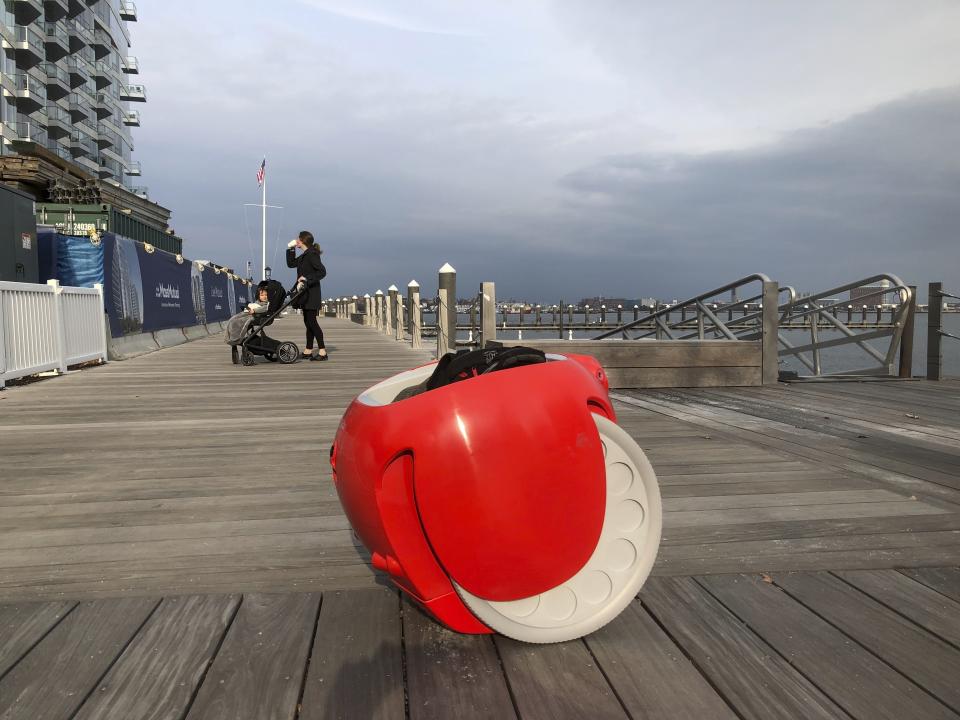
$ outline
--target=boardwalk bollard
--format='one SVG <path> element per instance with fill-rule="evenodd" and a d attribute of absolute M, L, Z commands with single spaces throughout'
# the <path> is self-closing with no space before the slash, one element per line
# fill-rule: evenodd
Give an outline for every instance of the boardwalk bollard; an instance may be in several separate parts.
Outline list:
<path fill-rule="evenodd" d="M 553 318 L 558 326 L 559 338 L 561 341 L 564 337 L 564 327 L 563 304 L 562 299 L 559 306 L 554 306 Z"/>
<path fill-rule="evenodd" d="M 371 305 L 371 297 L 369 293 L 365 293 L 364 298 L 364 326 L 368 327 L 373 325 L 374 320 Z"/>
<path fill-rule="evenodd" d="M 481 347 L 490 342 L 496 342 L 496 307 L 495 282 L 482 282 L 480 292 L 481 303 L 480 306 L 480 339 Z"/>
<path fill-rule="evenodd" d="M 525 307 L 522 304 L 519 309 L 519 314 L 518 325 L 521 326 L 523 325 L 523 320 Z"/>
<path fill-rule="evenodd" d="M 409 299 L 410 328 L 411 340 L 411 347 L 419 350 L 422 346 L 422 317 L 419 284 L 414 280 L 408 285 Z"/>
<path fill-rule="evenodd" d="M 358 311 L 358 301 L 359 299 L 357 295 L 353 295 L 351 299 L 350 310 L 349 309 L 350 315 L 350 319 L 352 320 L 354 315 L 356 315 Z"/>
<path fill-rule="evenodd" d="M 438 271 L 438 288 L 439 304 L 438 309 L 437 356 L 439 357 L 448 352 L 454 352 L 456 348 L 456 326 L 457 322 L 456 309 L 457 300 L 456 287 L 456 271 L 449 263 L 445 263 Z"/>
<path fill-rule="evenodd" d="M 904 378 L 912 378 L 915 324 L 916 302 L 916 286 L 909 286 L 910 296 L 908 303 L 908 307 L 905 315 L 900 347 L 899 377 Z"/>
<path fill-rule="evenodd" d="M 934 282 L 928 284 L 927 369 L 927 380 L 942 380 L 943 372 L 942 337 L 942 313 L 943 305 L 942 282 Z"/>
<path fill-rule="evenodd" d="M 877 305 L 876 308 L 876 320 L 878 326 L 881 323 L 882 319 L 882 305 Z"/>
<path fill-rule="evenodd" d="M 374 301 L 373 305 L 375 321 L 375 326 L 378 331 L 382 331 L 383 323 L 383 291 L 378 289 L 375 294 L 373 300 Z"/>
<path fill-rule="evenodd" d="M 412 337 L 413 333 L 414 318 L 419 314 L 419 283 L 415 280 L 411 280 L 407 286 L 407 306 L 408 310 L 407 319 L 407 331 Z M 417 292 L 418 297 L 415 303 L 414 296 L 415 289 Z"/>
<path fill-rule="evenodd" d="M 574 322 L 574 304 L 569 304 L 568 307 L 568 324 L 573 326 Z"/>
<path fill-rule="evenodd" d="M 779 289 L 777 281 L 765 281 L 762 290 L 761 315 L 762 332 L 761 339 L 762 352 L 761 359 L 761 381 L 763 385 L 772 385 L 778 383 L 779 373 L 779 360 L 778 356 L 779 344 Z M 698 320 L 701 337 L 703 332 L 703 323 L 701 314 L 698 310 Z"/>
<path fill-rule="evenodd" d="M 617 325 L 621 325 L 623 324 L 622 317 L 622 313 L 623 309 L 622 305 L 618 304 L 617 307 Z"/>
<path fill-rule="evenodd" d="M 394 328 L 395 314 L 394 310 L 395 300 L 398 290 L 395 285 L 391 285 L 388 289 L 387 294 L 384 298 L 385 305 L 384 318 L 384 334 L 389 336 L 394 334 Z"/>
<path fill-rule="evenodd" d="M 601 325 L 605 325 L 606 323 L 606 308 L 605 304 L 602 304 L 601 307 L 600 321 Z"/>
<path fill-rule="evenodd" d="M 405 331 L 404 310 L 404 298 L 398 294 L 397 295 L 395 301 L 395 326 L 396 330 L 395 337 L 396 341 L 404 341 L 406 337 Z"/>
<path fill-rule="evenodd" d="M 541 305 L 535 305 L 535 324 L 538 326 L 542 324 L 542 312 Z"/>

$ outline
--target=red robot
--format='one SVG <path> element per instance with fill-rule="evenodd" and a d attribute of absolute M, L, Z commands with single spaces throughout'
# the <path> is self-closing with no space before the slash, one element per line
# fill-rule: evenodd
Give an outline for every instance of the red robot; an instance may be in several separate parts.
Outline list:
<path fill-rule="evenodd" d="M 527 642 L 551 643 L 587 635 L 616 617 L 638 592 L 651 571 L 659 545 L 662 523 L 661 501 L 655 473 L 637 443 L 617 425 L 604 370 L 592 356 L 540 354 L 541 361 L 525 364 L 482 361 L 447 384 L 429 389 L 438 371 L 437 362 L 399 374 L 366 390 L 353 401 L 341 421 L 330 455 L 334 482 L 347 517 L 378 568 L 443 625 L 463 633 L 499 633 Z"/>

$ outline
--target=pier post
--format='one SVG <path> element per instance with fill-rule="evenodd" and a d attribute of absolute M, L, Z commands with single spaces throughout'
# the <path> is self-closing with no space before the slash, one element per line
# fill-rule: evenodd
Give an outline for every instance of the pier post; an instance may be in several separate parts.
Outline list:
<path fill-rule="evenodd" d="M 485 346 L 487 343 L 496 341 L 496 307 L 495 286 L 495 282 L 481 282 L 481 302 L 480 315 L 481 347 Z"/>
<path fill-rule="evenodd" d="M 928 284 L 927 368 L 927 380 L 942 380 L 943 367 L 942 344 L 942 311 L 943 305 L 942 282 L 933 282 Z"/>
<path fill-rule="evenodd" d="M 420 285 L 413 279 L 408 285 L 411 346 L 414 349 L 420 349 L 422 346 L 421 336 L 422 318 L 420 295 Z"/>
<path fill-rule="evenodd" d="M 617 304 L 617 324 L 618 326 L 623 324 L 622 317 L 623 308 L 621 304 Z"/>
<path fill-rule="evenodd" d="M 445 263 L 438 271 L 438 288 L 439 302 L 437 318 L 438 322 L 437 342 L 438 340 L 437 358 L 448 352 L 456 352 L 456 326 L 457 322 L 456 307 L 457 302 L 456 283 L 456 271 L 449 263 Z"/>
<path fill-rule="evenodd" d="M 542 325 L 541 307 L 538 303 L 535 308 L 535 324 L 538 326 Z"/>
<path fill-rule="evenodd" d="M 777 281 L 764 281 L 762 291 L 762 314 L 761 318 L 762 328 L 762 358 L 761 381 L 763 385 L 772 385 L 778 383 L 779 371 L 778 352 L 779 310 L 778 306 L 779 298 L 779 290 Z M 701 338 L 702 336 L 702 320 L 698 311 L 698 320 L 701 324 Z"/>
<path fill-rule="evenodd" d="M 633 320 L 636 321 L 639 319 L 639 307 L 636 303 L 633 307 Z"/>
<path fill-rule="evenodd" d="M 377 330 L 382 332 L 383 328 L 383 291 L 378 289 L 374 296 L 374 313 L 376 322 L 375 326 Z"/>
<path fill-rule="evenodd" d="M 374 320 L 371 305 L 371 296 L 367 292 L 364 296 L 364 326 L 368 327 L 372 325 Z"/>
<path fill-rule="evenodd" d="M 574 321 L 574 307 L 571 303 L 568 307 L 568 325 L 573 325 Z"/>
<path fill-rule="evenodd" d="M 554 306 L 553 313 L 553 320 L 558 324 L 559 339 L 563 339 L 564 326 L 563 307 L 564 305 L 561 299 L 559 306 Z"/>
<path fill-rule="evenodd" d="M 601 304 L 601 309 L 600 322 L 602 326 L 606 324 L 606 308 L 605 304 Z"/>
<path fill-rule="evenodd" d="M 899 367 L 899 377 L 904 378 L 912 378 L 913 366 L 914 340 L 915 330 L 916 296 L 916 286 L 909 286 L 910 292 L 910 298 L 904 321 L 903 331 L 901 337 Z"/>
<path fill-rule="evenodd" d="M 404 305 L 404 299 L 398 292 L 395 297 L 395 339 L 398 341 L 405 341 Z"/>
<path fill-rule="evenodd" d="M 389 336 L 395 334 L 395 307 L 398 290 L 395 285 L 391 285 L 388 289 L 385 299 L 385 321 L 384 334 Z"/>
<path fill-rule="evenodd" d="M 352 319 L 355 314 L 357 314 L 358 304 L 358 295 L 353 295 L 351 299 L 349 310 L 349 319 L 353 320 Z"/>

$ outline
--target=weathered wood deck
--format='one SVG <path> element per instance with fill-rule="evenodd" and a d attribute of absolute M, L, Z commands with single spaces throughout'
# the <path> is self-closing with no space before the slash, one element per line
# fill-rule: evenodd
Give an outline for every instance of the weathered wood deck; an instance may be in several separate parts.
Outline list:
<path fill-rule="evenodd" d="M 226 347 L 215 338 L 0 393 L 0 718 L 595 718 L 958 717 L 960 705 L 960 383 L 853 383 L 699 391 L 617 391 L 620 421 L 643 446 L 658 473 L 665 501 L 665 537 L 657 567 L 635 606 L 587 640 L 538 648 L 499 638 L 456 636 L 441 629 L 380 583 L 353 541 L 328 479 L 327 451 L 340 414 L 354 394 L 388 374 L 428 359 L 363 327 L 326 319 L 332 362 L 233 367 Z M 274 335 L 299 339 L 297 322 L 277 323 Z"/>

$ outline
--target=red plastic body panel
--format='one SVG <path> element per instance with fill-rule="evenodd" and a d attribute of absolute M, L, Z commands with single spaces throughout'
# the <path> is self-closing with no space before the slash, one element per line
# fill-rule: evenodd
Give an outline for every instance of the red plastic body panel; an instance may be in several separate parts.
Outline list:
<path fill-rule="evenodd" d="M 349 521 L 373 555 L 373 564 L 391 575 L 395 583 L 446 625 L 461 632 L 489 632 L 467 609 L 453 589 L 451 578 L 472 594 L 492 600 L 509 600 L 533 595 L 562 583 L 582 567 L 597 545 L 605 503 L 605 482 L 602 452 L 591 411 L 616 419 L 607 395 L 605 373 L 591 356 L 573 356 L 565 360 L 495 372 L 386 405 L 368 405 L 355 399 L 342 419 L 331 456 L 338 493 Z"/>

